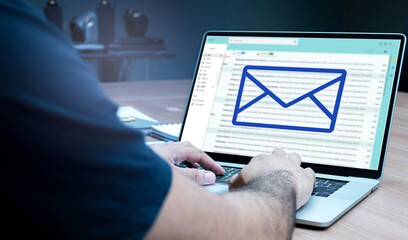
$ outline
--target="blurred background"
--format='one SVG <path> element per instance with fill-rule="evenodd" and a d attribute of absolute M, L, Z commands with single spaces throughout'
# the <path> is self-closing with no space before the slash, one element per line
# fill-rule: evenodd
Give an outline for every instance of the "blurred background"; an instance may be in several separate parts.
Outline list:
<path fill-rule="evenodd" d="M 291 0 L 210 0 L 202 1 L 180 0 L 119 0 L 115 1 L 87 0 L 60 0 L 56 2 L 62 13 L 62 29 L 66 35 L 71 37 L 71 31 L 70 24 L 74 18 L 88 11 L 92 11 L 98 15 L 97 8 L 106 3 L 111 7 L 113 14 L 113 33 L 115 37 L 124 37 L 129 35 L 126 30 L 124 15 L 128 8 L 137 13 L 135 23 L 142 25 L 146 23 L 140 16 L 147 18 L 148 22 L 144 37 L 153 38 L 162 43 L 165 49 L 159 49 L 164 55 L 157 57 L 133 57 L 131 66 L 126 71 L 127 76 L 118 80 L 133 81 L 163 79 L 181 79 L 192 78 L 203 34 L 208 30 L 222 30 L 313 31 L 382 32 L 407 32 L 408 0 L 394 0 L 386 1 L 380 0 L 362 1 L 354 0 L 332 1 L 323 0 L 319 1 Z M 42 9 L 51 1 L 43 0 L 29 0 L 37 6 Z M 115 76 L 99 71 L 100 75 L 107 74 L 103 81 L 116 81 Z M 95 60 L 100 61 L 97 57 L 88 56 L 90 61 Z M 102 61 L 107 61 L 105 56 Z"/>

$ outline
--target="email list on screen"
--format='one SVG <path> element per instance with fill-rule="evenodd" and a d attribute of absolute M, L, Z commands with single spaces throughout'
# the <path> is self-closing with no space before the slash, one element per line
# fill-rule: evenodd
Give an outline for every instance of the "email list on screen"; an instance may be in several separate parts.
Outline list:
<path fill-rule="evenodd" d="M 367 169 L 377 169 L 391 90 L 396 58 L 398 53 L 398 41 L 392 40 L 369 42 L 358 39 L 322 39 L 248 38 L 212 37 L 206 40 L 197 74 L 196 85 L 192 94 L 182 140 L 187 140 L 209 152 L 249 156 L 254 156 L 260 153 L 270 153 L 275 147 L 280 147 L 289 152 L 299 152 L 304 162 Z"/>

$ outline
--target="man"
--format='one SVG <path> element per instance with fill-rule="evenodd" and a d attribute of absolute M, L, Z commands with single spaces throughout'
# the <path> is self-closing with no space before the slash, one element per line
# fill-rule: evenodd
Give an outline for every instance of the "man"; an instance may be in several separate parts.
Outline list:
<path fill-rule="evenodd" d="M 25 236 L 59 239 L 69 238 L 82 239 L 232 239 L 290 239 L 293 230 L 295 210 L 305 204 L 312 190 L 315 177 L 311 169 L 301 169 L 301 158 L 295 153 L 288 155 L 278 148 L 271 154 L 257 156 L 237 175 L 230 181 L 231 193 L 216 195 L 207 191 L 189 179 L 201 184 L 212 184 L 215 180 L 215 174 L 223 174 L 224 170 L 202 151 L 187 143 L 174 143 L 154 145 L 149 148 L 145 145 L 141 134 L 121 124 L 116 117 L 117 108 L 101 91 L 96 75 L 81 59 L 70 43 L 56 28 L 47 23 L 43 15 L 30 5 L 19 0 L 0 0 L 1 47 L 0 70 L 1 81 L 0 92 L 2 153 L 1 184 L 2 191 L 1 206 L 2 217 L 7 223 L 3 224 L 2 236 L 10 234 L 16 239 Z M 184 161 L 193 168 L 182 169 L 175 166 Z M 193 169 L 199 165 L 208 170 Z"/>

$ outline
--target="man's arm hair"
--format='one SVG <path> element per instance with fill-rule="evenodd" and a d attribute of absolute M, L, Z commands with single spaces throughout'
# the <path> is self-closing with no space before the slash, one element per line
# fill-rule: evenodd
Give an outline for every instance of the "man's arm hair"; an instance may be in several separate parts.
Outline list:
<path fill-rule="evenodd" d="M 177 172 L 173 170 L 173 179 L 171 188 L 160 213 L 145 239 L 219 239 L 223 238 L 232 239 L 290 239 L 293 231 L 295 207 L 296 198 L 291 173 L 287 171 L 274 171 L 252 181 L 244 187 L 222 195 L 217 195 L 188 180 Z"/>
<path fill-rule="evenodd" d="M 253 200 L 259 205 L 265 205 L 273 215 L 269 216 L 265 216 L 265 220 L 269 221 L 269 225 L 273 228 L 272 232 L 274 235 L 273 239 L 290 239 L 293 233 L 295 219 L 296 201 L 296 194 L 293 183 L 294 183 L 293 176 L 291 172 L 283 170 L 278 170 L 276 171 L 272 171 L 264 176 L 257 178 L 241 188 L 233 189 L 232 192 L 237 192 L 252 195 Z M 280 219 L 280 223 L 276 224 L 276 219 Z M 247 197 L 251 199 L 251 196 Z"/>

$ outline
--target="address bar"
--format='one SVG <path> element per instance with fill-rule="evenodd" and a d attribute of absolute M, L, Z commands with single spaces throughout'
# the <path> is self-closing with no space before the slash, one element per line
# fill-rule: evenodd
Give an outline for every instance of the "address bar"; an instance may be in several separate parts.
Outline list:
<path fill-rule="evenodd" d="M 281 45 L 297 45 L 298 43 L 298 39 L 294 38 L 244 38 L 232 37 L 229 39 L 229 43 L 236 44 L 262 44 Z"/>

